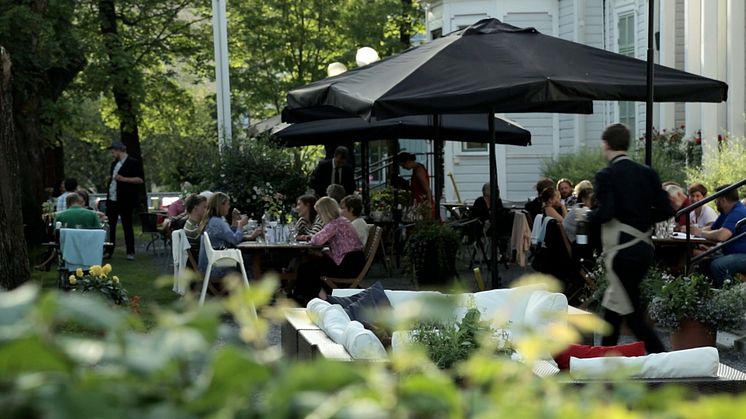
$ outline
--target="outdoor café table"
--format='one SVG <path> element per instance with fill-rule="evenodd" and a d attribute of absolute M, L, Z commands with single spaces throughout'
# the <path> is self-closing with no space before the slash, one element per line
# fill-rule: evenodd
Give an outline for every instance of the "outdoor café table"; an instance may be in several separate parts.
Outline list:
<path fill-rule="evenodd" d="M 470 209 L 474 205 L 461 202 L 445 202 L 440 204 L 451 214 L 454 219 L 461 219 L 465 211 Z"/>
<path fill-rule="evenodd" d="M 253 257 L 252 264 L 252 273 L 255 280 L 261 278 L 262 268 L 262 259 L 263 255 L 271 253 L 278 253 L 282 252 L 291 256 L 302 256 L 314 251 L 320 251 L 324 249 L 324 245 L 313 245 L 307 242 L 285 242 L 271 243 L 255 241 L 243 241 L 236 246 L 243 252 L 251 253 Z"/>
<path fill-rule="evenodd" d="M 652 240 L 655 246 L 655 260 L 657 264 L 675 275 L 683 274 L 686 261 L 686 256 L 687 252 L 701 245 L 711 246 L 717 243 L 697 236 L 691 236 L 688 248 L 687 246 L 686 233 L 678 232 L 674 232 L 672 236 L 667 238 L 660 238 L 653 235 Z"/>

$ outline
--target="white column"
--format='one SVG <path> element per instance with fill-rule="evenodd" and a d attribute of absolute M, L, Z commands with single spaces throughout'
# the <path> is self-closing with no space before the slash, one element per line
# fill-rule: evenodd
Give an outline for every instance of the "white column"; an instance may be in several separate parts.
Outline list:
<path fill-rule="evenodd" d="M 701 75 L 709 78 L 718 79 L 718 64 L 719 60 L 718 55 L 718 1 L 701 1 Z M 713 144 L 717 145 L 717 135 L 719 134 L 718 105 L 713 103 L 703 103 L 701 106 L 701 120 L 702 140 L 706 150 L 712 148 Z"/>
<path fill-rule="evenodd" d="M 574 37 L 575 42 L 583 44 L 585 43 L 585 38 L 586 24 L 585 17 L 586 0 L 575 0 L 574 9 L 574 13 L 576 17 L 576 21 Z M 586 134 L 586 129 L 587 119 L 586 115 L 576 114 L 574 118 L 575 131 L 574 146 L 574 151 L 578 151 L 581 147 L 581 143 L 587 143 Z M 555 20 L 559 21 L 559 17 Z"/>
<path fill-rule="evenodd" d="M 746 6 L 743 0 L 727 0 L 727 61 L 726 68 L 727 72 L 726 81 L 729 87 L 728 91 L 727 112 L 727 131 L 738 137 L 744 136 L 745 131 L 744 118 L 744 110 L 746 98 L 744 91 L 744 70 L 746 63 L 743 44 L 745 39 Z"/>
<path fill-rule="evenodd" d="M 213 24 L 214 47 L 216 79 L 217 109 L 218 118 L 217 118 L 219 142 L 220 149 L 227 145 L 231 145 L 232 137 L 231 108 L 230 102 L 231 100 L 230 90 L 228 58 L 227 33 L 226 6 L 226 0 L 212 0 Z"/>
<path fill-rule="evenodd" d="M 676 0 L 660 0 L 659 21 L 660 44 L 659 57 L 659 63 L 662 65 L 675 68 L 675 45 L 676 37 L 675 28 Z M 659 104 L 659 108 L 658 119 L 655 123 L 659 130 L 666 129 L 671 129 L 675 127 L 675 116 L 674 103 L 664 102 Z"/>
<path fill-rule="evenodd" d="M 701 6 L 701 0 L 685 0 L 685 71 L 695 74 L 701 74 Z M 694 134 L 697 130 L 701 129 L 701 104 L 697 103 L 687 103 L 685 106 L 685 127 L 688 134 Z"/>

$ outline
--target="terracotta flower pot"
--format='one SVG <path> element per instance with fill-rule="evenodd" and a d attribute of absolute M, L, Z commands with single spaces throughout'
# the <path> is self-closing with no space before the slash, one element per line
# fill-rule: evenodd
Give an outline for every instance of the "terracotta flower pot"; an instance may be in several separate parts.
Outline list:
<path fill-rule="evenodd" d="M 709 346 L 716 347 L 716 337 L 717 331 L 696 320 L 689 319 L 680 322 L 679 328 L 671 333 L 671 345 L 673 350 L 678 350 Z"/>

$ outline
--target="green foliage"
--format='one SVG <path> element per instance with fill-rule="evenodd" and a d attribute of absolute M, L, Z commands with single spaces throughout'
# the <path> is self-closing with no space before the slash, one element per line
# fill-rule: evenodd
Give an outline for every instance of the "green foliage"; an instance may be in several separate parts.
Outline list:
<path fill-rule="evenodd" d="M 665 282 L 657 295 L 652 301 L 649 308 L 651 317 L 662 326 L 674 329 L 678 328 L 681 321 L 689 319 L 697 320 L 716 330 L 735 330 L 743 325 L 746 308 L 746 284 L 740 284 L 733 285 L 730 280 L 720 289 L 713 289 L 709 280 L 700 274 L 670 279 Z"/>
<path fill-rule="evenodd" d="M 746 138 L 740 137 L 734 137 L 721 142 L 717 149 L 708 149 L 708 158 L 705 164 L 698 168 L 694 168 L 687 170 L 687 180 L 689 183 L 698 182 L 706 186 L 710 193 L 714 192 L 716 187 L 721 185 L 733 183 L 746 178 Z"/>
<path fill-rule="evenodd" d="M 662 181 L 674 181 L 685 186 L 688 171 L 695 171 L 699 169 L 702 156 L 702 148 L 695 138 L 686 139 L 683 127 L 672 130 L 654 131 L 652 139 L 652 166 L 658 173 Z M 562 178 L 569 178 L 575 183 L 585 179 L 594 181 L 596 172 L 606 166 L 607 162 L 600 148 L 592 147 L 584 147 L 574 153 L 560 155 L 556 159 L 550 158 L 543 161 L 542 168 L 542 175 L 555 180 Z M 644 164 L 644 136 L 630 146 L 630 157 L 639 162 Z"/>
<path fill-rule="evenodd" d="M 68 283 L 72 286 L 74 291 L 79 289 L 82 293 L 95 292 L 99 293 L 115 304 L 122 305 L 127 305 L 129 301 L 127 290 L 122 285 L 118 276 L 114 275 L 109 277 L 113 267 L 109 263 L 103 266 L 97 265 L 91 266 L 89 272 L 85 273 L 81 268 L 78 268 L 75 273 L 69 276 Z"/>
<path fill-rule="evenodd" d="M 377 189 L 371 192 L 371 210 L 386 211 L 390 211 L 397 207 L 394 203 L 394 188 L 388 186 L 386 187 Z M 396 189 L 397 204 L 401 205 L 401 208 L 406 208 L 411 202 L 410 192 L 408 190 Z"/>
<path fill-rule="evenodd" d="M 234 139 L 233 145 L 225 149 L 221 155 L 216 154 L 209 159 L 203 155 L 201 162 L 202 187 L 225 192 L 231 196 L 232 204 L 254 218 L 259 218 L 263 214 L 265 202 L 262 195 L 257 193 L 254 187 L 266 190 L 268 183 L 272 188 L 272 193 L 276 192 L 282 195 L 284 199 L 282 203 L 285 208 L 293 207 L 297 197 L 306 192 L 307 176 L 295 163 L 293 152 L 262 139 Z"/>
<path fill-rule="evenodd" d="M 688 395 L 671 389 L 655 390 L 638 383 L 569 385 L 552 378 L 539 379 L 531 372 L 531 357 L 524 365 L 496 355 L 486 342 L 451 370 L 438 370 L 428 358 L 415 350 L 394 355 L 391 363 L 343 363 L 320 360 L 303 362 L 277 357 L 277 347 L 267 347 L 264 334 L 269 320 L 283 311 L 265 307 L 277 284 L 271 280 L 259 281 L 250 290 L 234 291 L 221 307 L 212 302 L 201 308 L 187 298 L 174 308 L 161 307 L 154 327 L 144 333 L 136 315 L 80 294 L 51 292 L 44 295 L 31 285 L 0 294 L 0 400 L 5 418 L 49 417 L 221 417 L 292 418 L 303 417 L 479 417 L 512 416 L 557 418 L 616 417 L 670 417 L 705 418 L 738 417 L 746 406 L 746 397 Z M 69 321 L 97 331 L 91 335 L 70 334 L 59 327 Z M 531 336 L 540 345 L 548 344 L 562 334 Z M 219 323 L 226 310 L 236 319 L 233 327 Z M 248 314 L 250 300 L 260 308 L 259 320 Z M 467 322 L 474 325 L 475 315 Z"/>
<path fill-rule="evenodd" d="M 480 340 L 488 336 L 498 340 L 496 344 L 497 349 L 496 354 L 502 354 L 511 355 L 514 351 L 510 342 L 510 335 L 508 330 L 494 330 L 488 322 L 481 320 L 481 314 L 479 310 L 473 307 L 467 310 L 461 322 L 456 323 L 454 318 L 449 321 L 432 321 L 418 323 L 411 333 L 413 342 L 423 345 L 428 356 L 436 366 L 442 369 L 449 369 L 458 363 L 466 360 L 480 348 L 481 344 Z"/>
<path fill-rule="evenodd" d="M 550 178 L 556 181 L 562 178 L 572 179 L 573 183 L 577 183 L 582 180 L 587 180 L 594 181 L 596 172 L 606 166 L 607 162 L 599 148 L 593 147 L 586 147 L 579 150 L 575 153 L 559 155 L 556 159 L 545 159 L 542 164 L 542 176 Z"/>
<path fill-rule="evenodd" d="M 338 60 L 352 69 L 355 65 L 355 54 L 359 47 L 368 46 L 377 50 L 380 56 L 384 57 L 409 47 L 401 43 L 398 27 L 413 31 L 419 29 L 421 25 L 401 26 L 407 22 L 421 22 L 423 17 L 419 2 L 415 1 L 409 6 L 399 0 L 317 0 L 313 2 L 298 0 L 246 0 L 232 2 L 228 5 L 229 33 L 231 49 L 231 84 L 235 117 L 248 114 L 256 121 L 279 113 L 284 105 L 287 92 L 293 88 L 326 77 L 326 66 Z M 202 39 L 206 40 L 204 47 L 193 59 L 196 68 L 202 67 L 203 76 L 213 77 L 212 70 L 203 64 L 212 61 L 211 26 L 205 26 Z"/>
<path fill-rule="evenodd" d="M 456 274 L 456 256 L 460 243 L 460 237 L 453 229 L 436 221 L 425 220 L 417 223 L 412 234 L 407 240 L 405 247 L 405 253 L 408 263 L 420 284 L 444 284 L 453 278 Z"/>

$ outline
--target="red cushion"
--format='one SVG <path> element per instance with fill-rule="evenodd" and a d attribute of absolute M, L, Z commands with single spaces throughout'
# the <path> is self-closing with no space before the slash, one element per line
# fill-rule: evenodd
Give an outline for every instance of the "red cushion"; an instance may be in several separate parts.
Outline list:
<path fill-rule="evenodd" d="M 644 342 L 639 341 L 632 343 L 623 345 L 611 346 L 596 346 L 572 344 L 564 351 L 556 355 L 554 358 L 557 363 L 559 368 L 563 370 L 569 369 L 570 357 L 583 358 L 591 358 L 607 356 L 625 356 L 629 357 L 646 355 L 645 350 Z"/>

